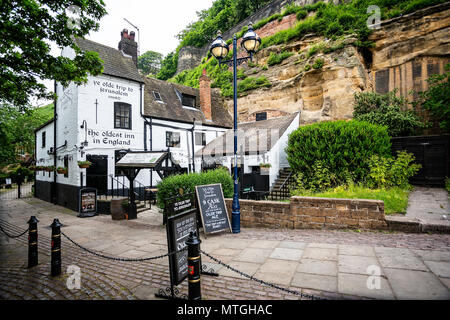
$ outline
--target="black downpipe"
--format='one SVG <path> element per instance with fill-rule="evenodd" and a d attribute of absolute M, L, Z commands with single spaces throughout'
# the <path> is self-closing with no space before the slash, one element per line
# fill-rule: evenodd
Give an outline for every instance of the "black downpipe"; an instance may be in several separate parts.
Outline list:
<path fill-rule="evenodd" d="M 57 96 L 56 98 L 57 90 L 57 84 L 55 80 L 54 82 L 54 94 L 55 92 L 54 104 L 54 149 L 53 153 L 54 157 L 54 167 L 57 168 L 57 146 L 56 148 L 57 142 L 57 132 L 56 128 L 57 124 Z M 53 199 L 53 203 L 56 205 L 58 202 L 57 188 L 57 184 L 56 177 L 57 177 L 56 172 L 53 172 L 54 177 L 53 188 L 53 196 L 52 194 Z"/>
<path fill-rule="evenodd" d="M 192 165 L 193 171 L 195 174 L 195 155 L 194 151 L 195 153 L 194 140 L 194 132 L 195 124 L 195 120 L 194 118 L 194 123 L 192 129 L 191 128 L 191 133 L 192 147 L 191 145 L 192 153 Z"/>

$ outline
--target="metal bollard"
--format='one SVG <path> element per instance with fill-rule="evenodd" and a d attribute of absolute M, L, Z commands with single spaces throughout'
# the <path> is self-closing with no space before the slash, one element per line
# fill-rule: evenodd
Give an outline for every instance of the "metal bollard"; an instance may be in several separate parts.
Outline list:
<path fill-rule="evenodd" d="M 188 296 L 189 300 L 201 300 L 201 275 L 201 268 L 200 245 L 201 241 L 197 238 L 196 232 L 191 232 L 186 243 L 188 247 Z"/>
<path fill-rule="evenodd" d="M 60 228 L 62 225 L 59 221 L 58 219 L 54 219 L 53 223 L 51 225 L 52 229 L 51 248 L 51 276 L 59 276 L 61 273 L 61 233 Z"/>
<path fill-rule="evenodd" d="M 34 267 L 34 266 L 38 265 L 38 233 L 37 226 L 38 220 L 35 216 L 31 216 L 28 222 L 29 226 L 28 233 L 28 268 Z"/>

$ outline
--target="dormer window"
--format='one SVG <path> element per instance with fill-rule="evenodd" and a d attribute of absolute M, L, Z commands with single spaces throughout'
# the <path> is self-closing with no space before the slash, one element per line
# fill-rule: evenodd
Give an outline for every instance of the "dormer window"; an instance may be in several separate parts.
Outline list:
<path fill-rule="evenodd" d="M 159 102 L 163 102 L 163 101 L 159 92 L 153 91 L 153 95 L 156 101 Z"/>
<path fill-rule="evenodd" d="M 195 108 L 196 106 L 196 97 L 191 95 L 185 94 L 183 92 L 182 97 L 182 105 L 186 107 L 190 107 Z"/>

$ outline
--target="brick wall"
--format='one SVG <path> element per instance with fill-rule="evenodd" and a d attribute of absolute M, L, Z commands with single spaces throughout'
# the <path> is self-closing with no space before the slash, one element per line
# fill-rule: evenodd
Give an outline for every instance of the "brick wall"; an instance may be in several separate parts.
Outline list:
<path fill-rule="evenodd" d="M 241 226 L 246 227 L 271 228 L 280 229 L 378 229 L 386 229 L 387 225 L 385 220 L 384 205 L 383 201 L 373 200 L 347 199 L 315 198 L 311 197 L 292 197 L 290 202 L 266 201 L 240 200 L 241 214 Z M 225 199 L 230 217 L 231 211 L 232 199 Z"/>

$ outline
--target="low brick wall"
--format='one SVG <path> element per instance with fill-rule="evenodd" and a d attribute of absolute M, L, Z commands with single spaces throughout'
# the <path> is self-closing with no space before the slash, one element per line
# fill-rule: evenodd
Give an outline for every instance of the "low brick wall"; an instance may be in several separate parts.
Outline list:
<path fill-rule="evenodd" d="M 244 200 L 240 200 L 241 214 L 241 225 L 244 227 L 251 227 L 284 229 L 363 229 L 367 230 L 372 229 L 376 230 L 388 228 L 385 220 L 384 205 L 383 201 L 375 200 L 347 199 L 318 198 L 312 197 L 292 197 L 289 202 Z M 232 199 L 226 199 L 227 208 L 230 216 L 231 216 Z"/>

